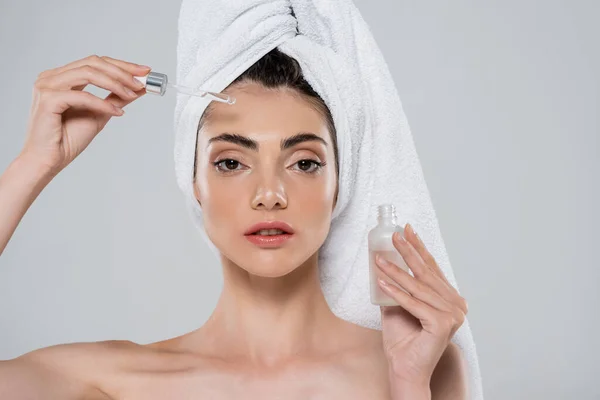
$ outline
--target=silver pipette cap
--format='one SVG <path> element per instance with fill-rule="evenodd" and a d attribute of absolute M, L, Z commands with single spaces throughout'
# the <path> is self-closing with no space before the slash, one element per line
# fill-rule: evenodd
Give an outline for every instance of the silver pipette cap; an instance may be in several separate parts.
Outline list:
<path fill-rule="evenodd" d="M 149 92 L 159 94 L 162 96 L 165 94 L 167 88 L 168 78 L 166 74 L 155 72 L 151 72 L 147 75 L 145 85 L 146 83 L 146 91 Z"/>
<path fill-rule="evenodd" d="M 165 94 L 167 87 L 168 79 L 166 74 L 155 72 L 150 72 L 148 75 L 139 77 L 138 75 L 133 77 L 140 82 L 145 86 L 146 92 L 157 94 L 162 96 Z"/>

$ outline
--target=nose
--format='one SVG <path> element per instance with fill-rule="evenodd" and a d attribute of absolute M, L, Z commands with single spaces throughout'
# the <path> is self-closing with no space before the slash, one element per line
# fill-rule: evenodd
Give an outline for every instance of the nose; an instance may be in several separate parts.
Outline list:
<path fill-rule="evenodd" d="M 263 177 L 261 182 L 257 188 L 254 198 L 252 200 L 252 209 L 258 209 L 272 210 L 277 208 L 282 209 L 287 208 L 287 197 L 283 183 L 275 176 L 271 176 L 269 177 Z"/>

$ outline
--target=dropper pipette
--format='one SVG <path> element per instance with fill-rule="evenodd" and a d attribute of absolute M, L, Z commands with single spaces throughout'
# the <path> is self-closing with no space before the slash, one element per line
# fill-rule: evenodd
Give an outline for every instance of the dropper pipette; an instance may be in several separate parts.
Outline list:
<path fill-rule="evenodd" d="M 199 97 L 203 97 L 207 96 L 211 99 L 229 104 L 234 104 L 236 100 L 232 97 L 228 95 L 222 93 L 218 93 L 200 90 L 195 90 L 191 88 L 184 86 L 173 84 L 169 82 L 167 86 L 171 87 L 181 93 Z"/>
<path fill-rule="evenodd" d="M 148 75 L 140 77 L 134 75 L 134 78 L 141 82 L 145 87 L 147 92 L 157 94 L 163 96 L 166 92 L 167 87 L 172 88 L 180 93 L 198 97 L 207 97 L 213 100 L 225 103 L 230 105 L 235 104 L 236 99 L 225 94 L 207 91 L 200 89 L 196 89 L 168 82 L 168 78 L 166 74 L 155 72 L 150 72 Z"/>

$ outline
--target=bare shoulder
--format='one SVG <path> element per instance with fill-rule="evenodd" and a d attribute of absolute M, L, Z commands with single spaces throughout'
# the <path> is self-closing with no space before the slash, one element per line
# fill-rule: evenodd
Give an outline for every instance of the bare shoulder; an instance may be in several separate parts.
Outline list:
<path fill-rule="evenodd" d="M 94 377 L 101 376 L 103 369 L 110 368 L 111 358 L 125 349 L 130 349 L 135 345 L 127 341 L 98 342 L 63 344 L 51 346 L 34 350 L 13 359 L 0 361 L 0 398 L 22 399 L 37 398 L 48 398 L 77 399 L 83 397 L 93 399 L 107 399 L 107 395 L 100 390 Z"/>
<path fill-rule="evenodd" d="M 356 360 L 360 362 L 360 368 L 365 370 L 365 374 L 371 377 L 372 380 L 377 382 L 378 385 L 382 385 L 387 382 L 388 372 L 388 362 L 384 351 L 383 338 L 381 330 L 363 327 L 358 327 L 359 329 L 358 334 L 361 336 L 362 346 L 358 347 L 362 350 Z"/>
<path fill-rule="evenodd" d="M 108 340 L 110 341 L 88 342 L 84 342 L 56 345 L 39 349 L 23 355 L 18 358 L 24 361 L 43 366 L 48 369 L 62 374 L 68 376 L 83 380 L 89 377 L 91 370 L 97 374 L 109 370 L 116 364 L 122 362 L 141 350 L 142 346 L 130 341 L 124 340 Z"/>
<path fill-rule="evenodd" d="M 361 326 L 353 323 L 348 322 L 349 328 L 348 330 L 349 336 L 355 340 L 357 350 L 379 357 L 384 356 L 383 349 L 383 343 L 382 332 L 379 330 Z"/>

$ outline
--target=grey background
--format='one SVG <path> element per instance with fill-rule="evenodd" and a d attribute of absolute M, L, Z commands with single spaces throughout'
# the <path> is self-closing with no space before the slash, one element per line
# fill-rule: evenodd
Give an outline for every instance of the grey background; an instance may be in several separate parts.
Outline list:
<path fill-rule="evenodd" d="M 357 1 L 387 60 L 403 100 L 450 257 L 460 288 L 470 305 L 469 318 L 479 353 L 486 399 L 599 399 L 600 390 L 596 385 L 599 321 L 598 262 L 591 252 L 598 239 L 599 163 L 600 30 L 597 20 L 600 10 L 598 1 L 556 1 L 426 2 L 363 0 Z M 148 342 L 178 335 L 201 326 L 214 306 L 222 283 L 221 273 L 189 220 L 174 177 L 172 114 L 176 96 L 169 92 L 162 98 L 149 95 L 126 108 L 125 117 L 113 119 L 87 150 L 45 189 L 29 210 L 0 259 L 0 359 L 11 358 L 40 347 L 66 342 L 120 339 Z M 106 0 L 100 3 L 74 1 L 0 2 L 0 74 L 4 91 L 0 100 L 0 171 L 4 171 L 23 145 L 31 100 L 32 85 L 38 73 L 95 53 L 144 64 L 175 77 L 178 2 Z"/>

